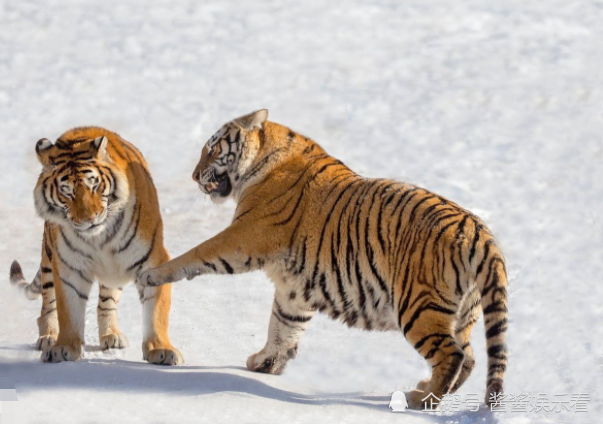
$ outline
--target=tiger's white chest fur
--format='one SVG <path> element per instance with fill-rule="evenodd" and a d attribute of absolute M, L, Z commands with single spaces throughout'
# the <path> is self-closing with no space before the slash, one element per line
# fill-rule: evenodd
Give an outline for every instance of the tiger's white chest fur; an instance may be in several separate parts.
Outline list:
<path fill-rule="evenodd" d="M 96 236 L 85 238 L 71 228 L 64 226 L 60 227 L 57 245 L 62 265 L 75 272 L 79 271 L 92 280 L 97 280 L 101 285 L 111 288 L 121 288 L 134 281 L 142 266 L 137 264 L 147 253 L 149 249 L 149 242 L 140 239 L 137 233 L 134 201 L 123 208 L 121 212 L 110 218 L 106 230 Z"/>

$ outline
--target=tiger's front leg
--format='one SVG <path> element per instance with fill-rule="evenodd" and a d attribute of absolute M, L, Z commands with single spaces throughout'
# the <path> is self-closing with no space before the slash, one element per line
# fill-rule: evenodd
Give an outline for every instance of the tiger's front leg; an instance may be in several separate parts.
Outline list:
<path fill-rule="evenodd" d="M 152 364 L 161 365 L 179 365 L 184 362 L 182 354 L 171 343 L 168 332 L 169 316 L 171 301 L 171 285 L 165 285 L 158 287 L 143 287 L 137 284 L 140 300 L 143 306 L 143 341 L 142 345 L 143 355 L 143 359 Z"/>
<path fill-rule="evenodd" d="M 117 308 L 122 294 L 122 290 L 117 288 L 110 288 L 100 284 L 99 291 L 99 299 L 97 309 L 100 347 L 104 350 L 113 349 L 122 349 L 128 347 L 129 343 L 126 337 L 119 328 L 117 314 Z"/>
<path fill-rule="evenodd" d="M 172 286 L 168 284 L 160 286 L 147 286 L 140 284 L 141 279 L 138 279 L 136 285 L 143 308 L 143 342 L 142 346 L 143 354 L 143 359 L 153 364 L 160 365 L 178 365 L 184 362 L 182 355 L 171 343 L 168 332 L 169 322 L 169 315 L 171 304 L 171 292 Z M 170 258 L 165 248 L 155 257 L 151 258 L 150 264 L 164 263 Z"/>
<path fill-rule="evenodd" d="M 85 312 L 88 296 L 92 286 L 92 278 L 83 270 L 78 268 L 67 259 L 53 261 L 53 276 L 59 327 L 59 333 L 56 342 L 53 346 L 48 346 L 43 350 L 42 359 L 46 362 L 76 361 L 83 358 L 84 348 Z"/>
<path fill-rule="evenodd" d="M 137 285 L 143 301 L 149 298 L 155 299 L 159 302 L 162 296 L 169 300 L 169 293 L 172 285 L 166 285 L 186 278 L 191 279 L 202 274 L 232 274 L 255 270 L 261 268 L 266 257 L 270 257 L 277 245 L 274 241 L 270 244 L 264 242 L 261 228 L 255 226 L 252 231 L 240 226 L 231 226 L 221 233 L 186 253 L 156 268 L 142 272 L 137 279 Z M 166 308 L 166 312 L 162 314 L 167 321 L 167 310 L 169 310 L 169 301 L 160 308 Z M 149 362 L 154 362 L 162 357 L 154 358 L 152 350 L 149 355 Z M 155 319 L 154 323 L 159 321 Z"/>
<path fill-rule="evenodd" d="M 50 261 L 47 258 L 43 257 L 41 272 L 41 281 L 43 301 L 42 308 L 40 316 L 37 320 L 39 331 L 39 337 L 36 343 L 36 349 L 42 351 L 47 351 L 54 345 L 57 339 L 59 331 L 59 326 L 53 277 Z"/>
<path fill-rule="evenodd" d="M 136 284 L 145 287 L 154 287 L 176 282 L 185 278 L 189 280 L 204 274 L 230 274 L 241 273 L 261 269 L 266 258 L 272 257 L 279 247 L 278 240 L 274 238 L 268 242 L 264 241 L 265 234 L 260 227 L 256 226 L 252 230 L 241 225 L 232 225 L 221 233 L 197 246 L 186 253 L 156 268 L 148 270 L 140 274 Z"/>
<path fill-rule="evenodd" d="M 295 300 L 291 298 L 289 291 L 281 290 L 277 287 L 273 304 L 268 333 L 268 339 L 266 345 L 261 351 L 254 354 L 249 357 L 246 364 L 248 369 L 252 371 L 278 375 L 283 372 L 288 361 L 296 357 L 299 340 L 307 328 L 315 311 L 309 309 L 295 303 Z"/>

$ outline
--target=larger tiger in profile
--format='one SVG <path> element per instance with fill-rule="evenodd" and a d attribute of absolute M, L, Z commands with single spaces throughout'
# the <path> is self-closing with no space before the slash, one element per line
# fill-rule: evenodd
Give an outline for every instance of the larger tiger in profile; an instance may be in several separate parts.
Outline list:
<path fill-rule="evenodd" d="M 11 282 L 21 287 L 30 298 L 43 297 L 42 311 L 38 319 L 39 335 L 36 347 L 43 351 L 42 360 L 49 362 L 80 360 L 83 355 L 85 316 L 86 305 L 93 282 L 97 280 L 100 285 L 97 311 L 100 345 L 103 349 L 128 347 L 128 340 L 118 327 L 117 310 L 123 287 L 135 280 L 138 274 L 148 268 L 159 266 L 170 259 L 163 242 L 163 228 L 156 191 L 145 160 L 136 148 L 115 133 L 96 127 L 82 127 L 65 132 L 54 144 L 45 138 L 37 142 L 36 151 L 43 168 L 34 191 L 35 206 L 38 214 L 45 220 L 41 263 L 37 275 L 31 284 L 26 283 L 18 262 L 13 262 L 10 273 Z M 137 286 L 143 307 L 143 358 L 150 363 L 172 365 L 182 363 L 182 355 L 171 344 L 168 333 L 171 285 L 153 288 Z"/>
<path fill-rule="evenodd" d="M 419 409 L 428 401 L 457 390 L 470 375 L 475 363 L 469 337 L 481 310 L 484 314 L 488 357 L 487 404 L 502 390 L 507 360 L 505 343 L 507 327 L 507 282 L 504 258 L 492 235 L 479 218 L 439 195 L 409 184 L 383 179 L 370 179 L 359 176 L 338 160 L 328 155 L 317 143 L 267 119 L 267 110 L 261 110 L 226 124 L 206 143 L 193 177 L 201 189 L 217 202 L 231 195 L 237 203 L 234 219 L 227 229 L 184 254 L 159 267 L 140 274 L 140 283 L 152 287 L 207 273 L 232 274 L 264 269 L 276 287 L 266 346 L 248 358 L 247 367 L 254 371 L 280 375 L 288 360 L 296 356 L 299 341 L 315 312 L 320 311 L 351 326 L 371 330 L 399 330 L 432 368 L 432 376 L 406 394 L 409 407 Z"/>

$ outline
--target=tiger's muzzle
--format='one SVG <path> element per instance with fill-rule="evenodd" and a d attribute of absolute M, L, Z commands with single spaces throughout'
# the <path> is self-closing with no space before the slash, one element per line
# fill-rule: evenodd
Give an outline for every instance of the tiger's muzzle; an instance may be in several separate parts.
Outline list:
<path fill-rule="evenodd" d="M 74 217 L 69 217 L 71 224 L 76 231 L 81 234 L 87 236 L 92 236 L 96 235 L 100 233 L 105 229 L 106 225 L 107 216 L 107 212 L 106 210 L 100 214 L 96 214 L 88 219 L 78 220 L 72 218 Z"/>

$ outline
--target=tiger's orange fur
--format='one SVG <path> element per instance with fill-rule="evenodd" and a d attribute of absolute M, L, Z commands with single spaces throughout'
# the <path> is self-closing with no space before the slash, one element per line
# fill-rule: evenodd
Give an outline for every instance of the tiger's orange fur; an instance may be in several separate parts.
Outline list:
<path fill-rule="evenodd" d="M 409 407 L 420 410 L 430 393 L 439 398 L 458 389 L 468 377 L 474 365 L 470 336 L 481 309 L 484 313 L 489 357 L 486 402 L 490 402 L 494 394 L 502 392 L 506 364 L 507 296 L 504 258 L 492 235 L 479 218 L 445 198 L 410 184 L 383 179 L 364 179 L 324 151 L 317 143 L 267 119 L 267 111 L 262 110 L 227 123 L 207 143 L 192 178 L 217 202 L 231 195 L 238 205 L 231 225 L 222 232 L 179 257 L 140 276 L 141 283 L 151 287 L 207 273 L 237 273 L 264 269 L 275 285 L 275 294 L 266 347 L 248 358 L 247 367 L 254 371 L 280 374 L 288 360 L 296 355 L 299 341 L 314 313 L 320 311 L 351 326 L 371 330 L 399 330 L 432 368 L 432 376 L 406 395 Z"/>
<path fill-rule="evenodd" d="M 135 147 L 113 132 L 97 127 L 84 127 L 66 131 L 54 144 L 44 138 L 37 143 L 36 151 L 43 168 L 34 191 L 37 212 L 45 220 L 40 269 L 32 284 L 27 284 L 18 263 L 14 262 L 11 268 L 11 281 L 24 288 L 29 297 L 43 296 L 42 312 L 38 319 L 39 333 L 37 348 L 43 351 L 42 358 L 46 361 L 78 360 L 83 356 L 85 307 L 93 281 L 100 282 L 98 309 L 99 333 L 101 348 L 127 348 L 128 341 L 119 328 L 117 317 L 117 307 L 123 287 L 136 279 L 139 273 L 150 267 L 156 267 L 168 261 L 169 255 L 163 243 L 163 227 L 156 191 L 145 160 Z M 171 286 L 167 285 L 156 288 L 138 287 L 144 318 L 143 358 L 152 363 L 173 365 L 182 362 L 181 354 L 171 344 L 168 332 Z"/>

